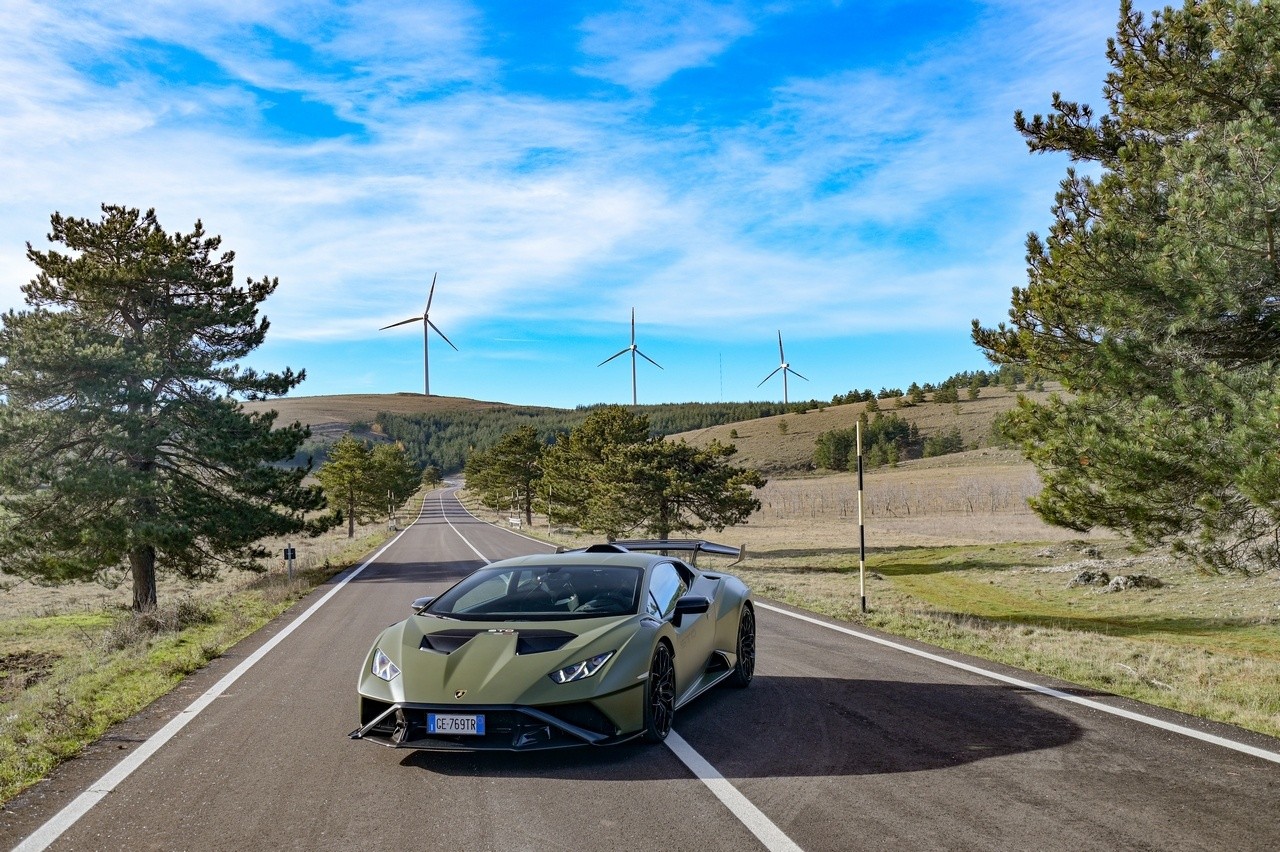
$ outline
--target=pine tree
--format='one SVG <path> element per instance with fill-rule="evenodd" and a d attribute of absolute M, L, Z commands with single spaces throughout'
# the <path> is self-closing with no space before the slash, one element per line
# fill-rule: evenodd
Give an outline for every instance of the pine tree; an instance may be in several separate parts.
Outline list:
<path fill-rule="evenodd" d="M 377 511 L 377 505 L 373 503 L 369 485 L 370 455 L 368 447 L 348 434 L 339 439 L 329 450 L 328 459 L 317 471 L 316 475 L 330 508 L 342 512 L 346 519 L 348 537 L 353 538 L 355 525 L 364 521 Z"/>
<path fill-rule="evenodd" d="M 610 405 L 595 410 L 578 426 L 557 440 L 543 455 L 544 479 L 553 498 L 549 511 L 552 521 L 585 528 L 588 518 L 604 511 L 596 507 L 608 505 L 609 495 L 602 492 L 606 486 L 599 472 L 607 456 L 618 447 L 649 440 L 650 429 L 647 417 L 633 413 L 622 406 Z"/>
<path fill-rule="evenodd" d="M 233 252 L 219 254 L 220 238 L 207 237 L 199 221 L 189 234 L 165 233 L 152 212 L 104 205 L 100 221 L 52 215 L 49 242 L 64 245 L 68 252 L 26 250 L 39 274 L 22 288 L 29 310 L 4 313 L 0 330 L 0 488 L 6 496 L 0 524 L 0 567 L 12 574 L 53 583 L 88 579 L 126 570 L 131 574 L 135 611 L 155 609 L 157 571 L 195 580 L 212 579 L 221 567 L 254 568 L 265 554 L 260 539 L 304 530 L 304 513 L 322 505 L 318 490 L 302 485 L 307 469 L 287 469 L 271 463 L 291 459 L 309 432 L 299 424 L 273 430 L 275 413 L 247 414 L 236 399 L 282 395 L 303 380 L 302 372 L 260 373 L 236 364 L 262 343 L 269 327 L 257 308 L 278 286 L 274 278 L 234 285 Z"/>
<path fill-rule="evenodd" d="M 542 453 L 545 447 L 534 426 L 524 426 L 507 433 L 489 450 L 473 453 L 468 458 L 465 469 L 468 489 L 477 492 L 485 505 L 495 508 L 510 506 L 514 498 L 527 526 L 531 524 L 535 494 L 542 477 Z"/>
<path fill-rule="evenodd" d="M 403 448 L 397 445 L 385 444 L 370 449 L 365 443 L 348 434 L 339 439 L 329 450 L 328 460 L 318 469 L 316 475 L 330 507 L 343 513 L 347 521 L 348 538 L 354 537 L 354 526 L 384 515 L 388 517 L 418 489 L 423 477 Z"/>
<path fill-rule="evenodd" d="M 387 510 L 389 522 L 398 508 L 424 484 L 425 477 L 401 444 L 380 444 L 373 448 L 368 458 L 371 471 L 371 489 Z M 437 475 L 433 482 L 439 479 Z"/>
<path fill-rule="evenodd" d="M 694 447 L 686 442 L 653 439 L 623 447 L 609 456 L 602 470 L 603 480 L 611 485 L 608 491 L 613 497 L 609 504 L 601 507 L 599 531 L 615 535 L 640 529 L 660 540 L 679 533 L 700 533 L 710 528 L 720 531 L 729 526 L 744 523 L 761 505 L 752 492 L 766 485 L 765 479 L 755 470 L 737 468 L 729 463 L 737 448 L 714 441 L 704 448 Z"/>
<path fill-rule="evenodd" d="M 600 533 L 611 539 L 642 530 L 661 539 L 678 532 L 698 532 L 744 522 L 760 505 L 750 490 L 762 487 L 766 482 L 757 471 L 739 468 L 729 463 L 737 448 L 715 442 L 703 449 L 650 436 L 648 419 L 618 406 L 609 406 L 592 413 L 582 424 L 543 453 L 544 480 L 553 494 L 552 517 L 559 522 L 574 524 L 584 531 Z"/>
<path fill-rule="evenodd" d="M 1142 545 L 1167 543 L 1214 569 L 1251 571 L 1280 566 L 1280 468 L 1275 439 L 1280 400 L 1280 210 L 1280 7 L 1270 0 L 1194 0 L 1146 19 L 1125 0 L 1115 38 L 1108 43 L 1107 114 L 1054 95 L 1052 115 L 1014 118 L 1032 151 L 1058 151 L 1095 166 L 1096 178 L 1069 169 L 1056 197 L 1054 222 L 1046 238 L 1028 237 L 1028 285 L 1014 290 L 1009 322 L 991 330 L 974 322 L 974 339 L 996 363 L 1026 366 L 1031 375 L 1060 381 L 1069 393 L 1038 405 L 1024 400 L 1007 427 L 1041 471 L 1045 487 L 1033 505 L 1046 520 L 1080 531 L 1100 526 L 1128 532 Z"/>

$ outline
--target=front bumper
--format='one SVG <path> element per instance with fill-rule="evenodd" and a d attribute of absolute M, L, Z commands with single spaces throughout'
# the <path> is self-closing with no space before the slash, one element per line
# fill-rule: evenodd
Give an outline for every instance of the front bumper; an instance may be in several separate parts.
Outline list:
<path fill-rule="evenodd" d="M 590 702 L 535 707 L 514 705 L 445 705 L 402 702 L 390 703 L 360 696 L 361 726 L 349 735 L 353 739 L 371 740 L 390 747 L 442 751 L 535 751 L 590 745 L 611 745 L 629 740 L 639 735 L 640 731 L 623 732 L 603 713 Z M 434 734 L 428 732 L 428 713 L 484 715 L 486 732 L 482 735 Z"/>

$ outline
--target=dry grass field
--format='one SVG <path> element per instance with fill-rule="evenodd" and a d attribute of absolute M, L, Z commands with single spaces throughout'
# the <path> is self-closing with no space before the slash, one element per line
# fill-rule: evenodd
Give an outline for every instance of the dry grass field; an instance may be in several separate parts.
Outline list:
<path fill-rule="evenodd" d="M 306 424 L 372 422 L 378 412 L 402 414 L 427 414 L 445 411 L 481 411 L 496 408 L 507 408 L 507 404 L 452 397 L 432 396 L 406 392 L 394 394 L 364 394 L 287 397 L 272 400 L 247 402 L 243 406 L 250 411 L 278 410 L 281 422 L 297 421 Z"/>
<path fill-rule="evenodd" d="M 298 553 L 293 569 L 300 574 L 333 568 L 332 574 L 376 543 L 385 539 L 385 523 L 357 525 L 354 540 L 347 539 L 345 525 L 314 539 L 303 538 L 272 540 L 263 543 L 276 555 L 262 563 L 263 573 L 229 571 L 211 583 L 194 583 L 178 580 L 166 575 L 158 576 L 158 598 L 161 605 L 180 599 L 212 603 L 231 592 L 256 587 L 286 576 L 287 568 L 281 554 L 286 543 L 293 545 Z M 122 570 L 116 574 L 103 577 L 101 582 L 76 583 L 57 587 L 46 586 L 0 573 L 0 660 L 5 652 L 4 641 L 6 624 L 16 619 L 39 618 L 103 611 L 114 612 L 128 609 L 133 601 L 129 576 Z"/>
<path fill-rule="evenodd" d="M 767 474 L 792 473 L 811 469 L 814 446 L 818 436 L 827 431 L 853 428 L 867 403 L 854 403 L 812 409 L 802 414 L 777 415 L 703 429 L 671 436 L 673 440 L 685 440 L 696 446 L 705 446 L 713 440 L 738 447 L 735 463 L 758 469 Z M 922 435 L 937 435 L 955 426 L 959 429 L 967 447 L 986 448 L 993 444 L 992 426 L 997 416 L 1015 406 L 1019 394 L 1000 387 L 983 388 L 977 400 L 964 399 L 957 403 L 937 403 L 929 401 L 899 409 L 891 399 L 879 400 L 879 410 L 886 416 L 894 414 L 917 425 Z M 1038 401 L 1047 398 L 1050 392 L 1023 392 L 1021 394 Z"/>

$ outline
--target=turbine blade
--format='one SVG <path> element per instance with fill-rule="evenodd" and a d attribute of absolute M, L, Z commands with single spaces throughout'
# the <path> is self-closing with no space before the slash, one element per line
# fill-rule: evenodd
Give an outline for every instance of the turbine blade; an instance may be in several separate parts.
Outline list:
<path fill-rule="evenodd" d="M 780 329 L 778 332 L 779 352 L 780 354 L 780 362 L 785 363 L 786 359 L 783 350 L 783 344 Z"/>
<path fill-rule="evenodd" d="M 793 369 L 788 367 L 787 371 L 792 374 L 808 382 L 808 379 Z"/>
<path fill-rule="evenodd" d="M 632 350 L 626 348 L 613 355 L 601 362 L 596 366 L 602 366 L 612 360 Z"/>
<path fill-rule="evenodd" d="M 429 311 L 433 298 L 436 281 L 436 273 L 433 273 L 433 278 L 429 292 L 429 296 L 424 313 L 424 318 Z"/>
<path fill-rule="evenodd" d="M 782 370 L 782 366 L 776 368 L 761 381 L 757 386 L 758 387 L 762 386 L 766 382 L 781 370 Z"/>
<path fill-rule="evenodd" d="M 633 347 L 635 343 L 635 311 L 634 306 L 631 310 L 631 341 Z"/>
<path fill-rule="evenodd" d="M 380 328 L 379 330 L 384 330 L 410 323 L 423 321 L 423 317 L 416 317 L 408 319 Z"/>
<path fill-rule="evenodd" d="M 449 344 L 455 351 L 459 351 L 455 344 L 432 322 L 428 319 L 425 320 L 431 329 L 435 330 L 437 334 Z"/>
<path fill-rule="evenodd" d="M 641 357 L 648 361 L 652 364 L 660 369 L 664 369 L 657 362 L 650 358 L 638 349 L 638 348 L 634 351 Z"/>

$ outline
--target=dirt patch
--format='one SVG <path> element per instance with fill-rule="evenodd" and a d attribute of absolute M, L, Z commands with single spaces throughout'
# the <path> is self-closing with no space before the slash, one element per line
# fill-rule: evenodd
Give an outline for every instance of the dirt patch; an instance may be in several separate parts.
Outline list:
<path fill-rule="evenodd" d="M 12 701 L 25 690 L 47 677 L 60 657 L 52 653 L 33 651 L 21 651 L 0 656 L 0 703 Z"/>

